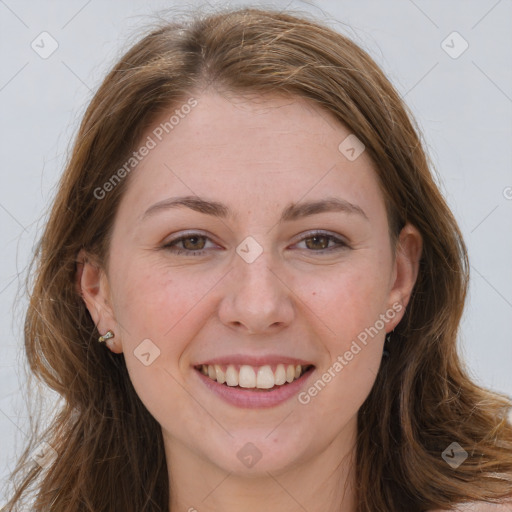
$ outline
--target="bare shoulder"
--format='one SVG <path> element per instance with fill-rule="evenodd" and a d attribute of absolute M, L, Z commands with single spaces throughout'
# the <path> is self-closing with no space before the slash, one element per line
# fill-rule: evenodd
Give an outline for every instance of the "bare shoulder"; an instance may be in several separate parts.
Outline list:
<path fill-rule="evenodd" d="M 451 510 L 451 512 L 512 512 L 512 500 L 509 500 L 500 504 L 496 504 L 481 502 L 476 502 L 459 505 Z M 445 512 L 447 511 L 436 510 L 432 510 L 429 512 Z"/>

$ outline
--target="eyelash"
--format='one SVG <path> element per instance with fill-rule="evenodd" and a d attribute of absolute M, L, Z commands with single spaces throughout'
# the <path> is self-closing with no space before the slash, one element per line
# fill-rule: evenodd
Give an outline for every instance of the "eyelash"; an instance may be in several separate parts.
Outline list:
<path fill-rule="evenodd" d="M 190 238 L 203 238 L 209 240 L 209 237 L 200 233 L 192 232 L 169 242 L 161 247 L 177 255 L 181 255 L 185 253 L 188 256 L 201 256 L 207 249 L 196 250 L 177 249 L 173 246 L 176 244 Z M 324 254 L 328 252 L 337 251 L 345 248 L 349 248 L 348 244 L 339 238 L 322 231 L 314 231 L 309 233 L 296 243 L 299 243 L 312 238 L 319 237 L 326 237 L 329 243 L 334 240 L 338 245 L 338 246 L 328 248 L 319 250 L 309 250 L 309 252 Z"/>

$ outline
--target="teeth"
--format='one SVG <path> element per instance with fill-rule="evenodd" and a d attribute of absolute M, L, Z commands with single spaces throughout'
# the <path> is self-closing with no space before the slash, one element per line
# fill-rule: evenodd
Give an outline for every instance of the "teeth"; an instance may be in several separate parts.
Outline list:
<path fill-rule="evenodd" d="M 285 368 L 283 364 L 278 364 L 276 369 L 275 376 L 275 385 L 283 385 L 286 381 L 286 372 Z"/>
<path fill-rule="evenodd" d="M 232 387 L 237 386 L 250 389 L 256 388 L 261 389 L 270 389 L 275 386 L 279 386 L 292 382 L 300 377 L 304 368 L 300 365 L 290 365 L 278 364 L 274 373 L 270 365 L 266 365 L 255 368 L 249 365 L 241 365 L 238 371 L 235 365 L 228 365 L 225 370 L 219 365 L 201 365 L 200 372 L 221 384 L 225 384 Z"/>
<path fill-rule="evenodd" d="M 262 389 L 268 389 L 272 388 L 275 384 L 275 379 L 274 374 L 270 366 L 266 365 L 267 366 L 259 367 L 256 380 L 256 387 Z"/>
<path fill-rule="evenodd" d="M 252 388 L 256 387 L 256 376 L 255 372 L 251 366 L 246 365 L 242 365 L 240 369 L 239 376 L 239 386 L 246 388 Z"/>
<path fill-rule="evenodd" d="M 215 365 L 216 377 L 217 383 L 218 381 L 221 385 L 222 384 L 226 382 L 226 378 L 225 374 L 220 367 L 221 366 Z"/>
<path fill-rule="evenodd" d="M 238 386 L 239 380 L 239 374 L 235 368 L 231 365 L 229 365 L 226 371 L 226 384 L 229 386 Z"/>

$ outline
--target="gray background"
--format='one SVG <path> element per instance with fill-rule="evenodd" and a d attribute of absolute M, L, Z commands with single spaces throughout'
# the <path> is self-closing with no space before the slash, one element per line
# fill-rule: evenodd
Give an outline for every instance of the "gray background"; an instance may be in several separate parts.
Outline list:
<path fill-rule="evenodd" d="M 512 396 L 512 150 L 512 4 L 511 0 L 449 1 L 402 0 L 382 1 L 271 2 L 266 5 L 309 11 L 345 33 L 365 48 L 383 68 L 415 114 L 439 177 L 439 184 L 461 226 L 469 251 L 472 275 L 471 286 L 461 331 L 460 348 L 477 383 Z M 30 1 L 0 0 L 0 179 L 0 216 L 1 234 L 0 257 L 0 327 L 2 332 L 0 367 L 0 478 L 4 481 L 30 430 L 23 397 L 25 388 L 21 331 L 26 302 L 22 287 L 34 242 L 39 234 L 78 123 L 99 82 L 140 28 L 153 20 L 155 11 L 175 6 L 177 12 L 192 2 L 116 0 Z M 30 45 L 45 30 L 59 43 L 56 51 L 44 60 Z M 456 30 L 470 46 L 457 58 L 451 58 L 462 49 L 465 42 L 450 34 Z M 228 5 L 241 5 L 248 2 L 233 2 Z M 229 4 L 210 1 L 211 5 Z"/>

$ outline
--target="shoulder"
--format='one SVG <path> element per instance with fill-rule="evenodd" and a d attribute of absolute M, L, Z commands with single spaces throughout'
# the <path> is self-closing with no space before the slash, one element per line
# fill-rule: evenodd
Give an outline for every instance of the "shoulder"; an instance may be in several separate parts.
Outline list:
<path fill-rule="evenodd" d="M 496 504 L 483 502 L 476 502 L 461 504 L 450 510 L 452 512 L 512 512 L 512 500 L 508 500 L 500 504 Z M 447 511 L 435 510 L 428 511 L 430 512 L 445 512 Z"/>

